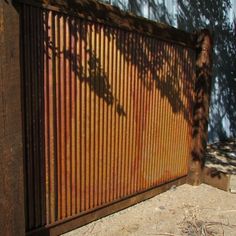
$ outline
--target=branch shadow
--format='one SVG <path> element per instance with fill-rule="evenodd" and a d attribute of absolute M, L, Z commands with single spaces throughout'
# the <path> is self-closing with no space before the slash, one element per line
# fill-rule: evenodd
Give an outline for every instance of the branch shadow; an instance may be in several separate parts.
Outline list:
<path fill-rule="evenodd" d="M 236 70 L 236 66 L 234 58 L 236 58 L 236 46 L 235 25 L 230 22 L 229 15 L 229 11 L 231 7 L 230 1 L 226 0 L 217 0 L 213 2 L 204 0 L 200 1 L 187 1 L 179 0 L 177 1 L 180 13 L 177 18 L 178 20 L 178 27 L 184 30 L 192 32 L 193 30 L 201 28 L 209 28 L 214 37 L 213 66 L 212 86 L 210 110 L 209 131 L 209 142 L 222 141 L 228 138 L 236 136 Z"/>
<path fill-rule="evenodd" d="M 223 141 L 214 143 L 207 146 L 206 159 L 206 166 L 212 168 L 213 166 L 216 170 L 229 174 L 236 174 L 236 143 L 235 139 L 230 139 L 232 140 Z"/>
<path fill-rule="evenodd" d="M 53 95 L 56 94 L 55 83 L 55 74 L 60 73 L 61 78 L 65 80 L 71 80 L 71 72 L 75 75 L 77 81 L 88 86 L 91 92 L 109 106 L 114 106 L 115 111 L 120 117 L 127 118 L 128 114 L 124 107 L 112 89 L 109 77 L 104 67 L 100 53 L 96 49 L 98 41 L 92 43 L 91 31 L 100 31 L 101 23 L 93 24 L 91 20 L 82 20 L 71 13 L 70 17 L 63 13 L 65 9 L 62 7 L 59 12 L 53 12 L 50 19 L 49 11 L 33 7 L 24 6 L 22 12 L 22 58 L 23 72 L 22 76 L 24 107 L 24 111 L 26 115 L 24 128 L 25 132 L 24 148 L 25 156 L 25 186 L 26 206 L 26 227 L 27 231 L 44 226 L 51 220 L 46 217 L 49 213 L 58 220 L 59 211 L 57 203 L 59 198 L 55 195 L 55 212 L 51 213 L 46 204 L 46 177 L 45 151 L 49 152 L 50 147 L 45 147 L 44 138 L 50 131 L 45 131 L 45 114 L 44 107 L 45 103 L 44 90 L 49 85 L 44 83 L 45 76 L 47 77 L 50 71 L 53 80 Z M 192 112 L 193 100 L 191 92 L 194 87 L 192 79 L 194 71 L 194 49 L 186 49 L 174 43 L 169 43 L 131 31 L 127 31 L 123 34 L 115 27 L 107 26 L 104 30 L 104 35 L 108 40 L 114 40 L 116 49 L 137 73 L 137 79 L 149 93 L 155 89 L 159 91 L 161 98 L 167 100 L 174 114 L 182 114 L 187 124 L 192 124 Z M 96 14 L 92 15 L 91 19 L 100 14 L 110 20 L 113 16 L 107 11 L 99 11 L 99 7 L 92 1 L 82 8 L 87 9 L 90 15 L 96 9 Z M 54 177 L 55 183 L 53 187 L 55 192 L 59 191 L 58 182 L 59 177 L 57 168 L 58 160 L 56 151 L 52 159 L 55 163 Z M 61 30 L 68 33 L 61 36 L 60 32 L 55 33 L 55 29 L 61 20 L 66 23 Z M 56 138 L 50 145 L 56 150 L 58 144 Z M 65 45 L 56 46 L 60 41 L 60 37 L 64 37 Z M 68 74 L 59 67 L 68 67 Z M 61 64 L 56 69 L 56 58 Z M 57 130 L 56 122 L 53 122 L 54 130 Z M 54 106 L 57 102 L 54 95 L 53 102 Z M 55 15 L 56 21 L 52 20 Z M 135 25 L 139 24 L 138 19 Z M 79 8 L 77 2 L 75 6 Z M 76 45 L 81 45 L 78 49 Z M 69 88 L 70 93 L 73 88 Z"/>

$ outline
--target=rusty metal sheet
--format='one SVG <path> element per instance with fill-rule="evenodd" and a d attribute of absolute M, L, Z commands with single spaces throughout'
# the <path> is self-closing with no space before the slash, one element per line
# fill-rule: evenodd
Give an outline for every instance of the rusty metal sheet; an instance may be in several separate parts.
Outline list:
<path fill-rule="evenodd" d="M 24 5 L 22 14 L 24 75 L 25 107 L 26 112 L 25 143 L 26 197 L 27 231 L 50 225 L 90 211 L 159 185 L 187 175 L 189 158 L 191 150 L 192 111 L 195 62 L 195 52 L 190 48 L 135 32 L 127 31 L 51 10 Z"/>

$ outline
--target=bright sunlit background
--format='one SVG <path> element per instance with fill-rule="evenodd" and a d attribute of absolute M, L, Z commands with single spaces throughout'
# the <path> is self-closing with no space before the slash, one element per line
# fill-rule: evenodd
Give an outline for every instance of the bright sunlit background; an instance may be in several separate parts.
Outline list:
<path fill-rule="evenodd" d="M 116 6 L 123 10 L 132 12 L 137 15 L 142 16 L 157 21 L 164 22 L 175 27 L 191 32 L 197 29 L 208 28 L 212 31 L 214 39 L 214 52 L 213 59 L 214 61 L 210 112 L 209 133 L 209 142 L 211 143 L 215 141 L 222 140 L 231 137 L 236 137 L 236 27 L 236 0 L 200 0 L 196 1 L 190 0 L 112 0 L 102 1 Z"/>

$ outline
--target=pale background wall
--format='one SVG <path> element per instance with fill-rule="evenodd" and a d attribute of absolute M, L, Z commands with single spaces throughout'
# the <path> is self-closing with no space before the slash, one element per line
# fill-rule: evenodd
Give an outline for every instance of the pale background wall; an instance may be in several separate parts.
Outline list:
<path fill-rule="evenodd" d="M 178 28 L 191 32 L 197 29 L 204 28 L 208 28 L 212 31 L 214 39 L 214 54 L 213 58 L 214 62 L 213 71 L 211 102 L 210 111 L 209 134 L 209 142 L 212 142 L 232 137 L 236 138 L 236 19 L 236 0 L 200 0 L 196 1 L 190 0 L 109 0 L 104 2 L 106 2 L 117 6 L 126 11 L 130 11 L 140 16 L 167 23 Z"/>

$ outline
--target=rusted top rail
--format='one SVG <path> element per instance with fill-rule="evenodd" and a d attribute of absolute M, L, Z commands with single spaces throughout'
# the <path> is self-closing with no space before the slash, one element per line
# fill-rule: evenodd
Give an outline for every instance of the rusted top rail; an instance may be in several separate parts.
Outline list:
<path fill-rule="evenodd" d="M 47 8 L 51 10 L 63 13 L 69 15 L 74 15 L 83 19 L 92 20 L 90 21 L 101 23 L 126 30 L 140 33 L 152 37 L 160 39 L 165 41 L 175 43 L 187 47 L 191 48 L 195 48 L 195 35 L 175 28 L 166 24 L 155 22 L 142 17 L 136 16 L 129 12 L 122 11 L 116 7 L 106 4 L 98 2 L 94 0 L 15 0 L 15 1 L 40 7 Z"/>

